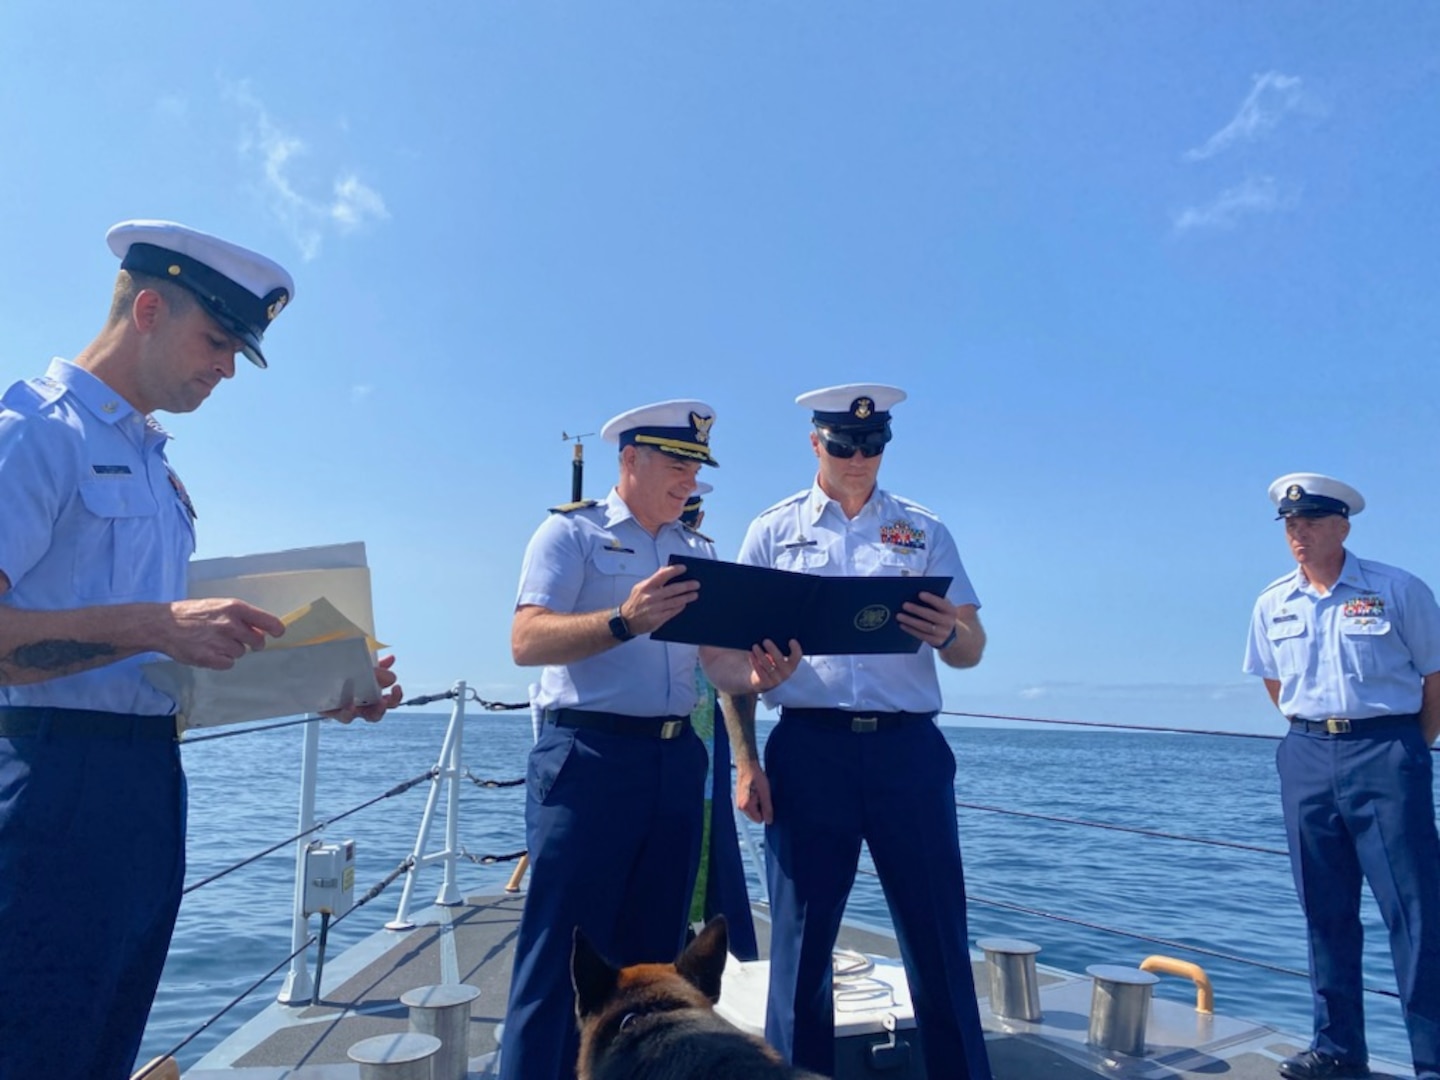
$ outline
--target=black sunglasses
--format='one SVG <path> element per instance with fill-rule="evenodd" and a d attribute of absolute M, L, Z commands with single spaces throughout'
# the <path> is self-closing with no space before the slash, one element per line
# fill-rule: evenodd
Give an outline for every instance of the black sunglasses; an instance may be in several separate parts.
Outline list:
<path fill-rule="evenodd" d="M 882 454 L 885 447 L 883 443 L 877 444 L 866 444 L 858 447 L 851 444 L 838 442 L 822 437 L 822 441 L 826 451 L 830 456 L 841 459 L 848 459 L 853 457 L 858 449 L 864 458 L 873 458 Z"/>

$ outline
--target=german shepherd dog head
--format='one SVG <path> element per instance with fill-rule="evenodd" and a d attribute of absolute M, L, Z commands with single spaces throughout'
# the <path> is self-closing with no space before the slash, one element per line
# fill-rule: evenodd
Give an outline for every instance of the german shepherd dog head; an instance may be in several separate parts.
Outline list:
<path fill-rule="evenodd" d="M 724 917 L 713 918 L 672 964 L 640 964 L 617 970 L 601 957 L 577 927 L 571 964 L 580 1036 L 577 1080 L 760 1080 L 778 1078 L 821 1080 L 816 1074 L 788 1067 L 769 1044 L 736 1028 L 714 1013 L 727 954 L 728 938 Z"/>

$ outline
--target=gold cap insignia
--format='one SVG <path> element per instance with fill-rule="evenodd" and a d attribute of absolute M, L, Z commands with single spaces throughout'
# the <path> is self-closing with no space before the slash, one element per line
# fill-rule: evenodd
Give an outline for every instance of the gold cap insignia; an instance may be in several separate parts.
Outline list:
<path fill-rule="evenodd" d="M 288 294 L 283 292 L 267 307 L 267 317 L 272 322 L 284 308 L 288 302 Z"/>
<path fill-rule="evenodd" d="M 703 444 L 708 444 L 710 429 L 714 421 L 714 417 L 702 417 L 693 411 L 690 415 L 691 423 L 695 431 L 696 440 Z"/>
<path fill-rule="evenodd" d="M 874 409 L 872 399 L 865 397 L 861 397 L 856 399 L 852 406 L 852 413 L 857 419 L 864 420 L 869 418 L 873 413 Z"/>
<path fill-rule="evenodd" d="M 1303 488 L 1297 484 L 1293 484 L 1286 490 L 1286 498 L 1291 501 L 1297 501 L 1301 499 L 1305 493 Z"/>

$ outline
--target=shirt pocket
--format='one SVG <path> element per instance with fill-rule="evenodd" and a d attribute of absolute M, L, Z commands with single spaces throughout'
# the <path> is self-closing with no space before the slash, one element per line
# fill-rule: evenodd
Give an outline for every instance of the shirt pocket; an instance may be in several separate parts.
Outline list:
<path fill-rule="evenodd" d="M 637 554 L 633 552 L 601 547 L 591 551 L 588 562 L 586 590 L 606 607 L 621 604 L 629 595 L 634 585 L 643 579 Z"/>
<path fill-rule="evenodd" d="M 1391 642 L 1395 640 L 1391 622 L 1388 618 L 1365 616 L 1341 619 L 1340 632 L 1346 666 L 1362 678 L 1382 673 L 1386 654 L 1391 648 Z"/>
<path fill-rule="evenodd" d="M 1281 680 L 1299 677 L 1305 673 L 1309 636 L 1304 620 L 1296 619 L 1270 624 L 1266 631 L 1275 659 L 1277 670 Z"/>
<path fill-rule="evenodd" d="M 163 571 L 155 559 L 163 542 L 156 499 L 143 477 L 82 481 L 78 488 L 84 510 L 77 517 L 77 538 L 73 581 L 77 597 L 84 601 L 116 603 L 142 598 L 162 583 L 155 578 Z"/>
<path fill-rule="evenodd" d="M 775 568 L 795 572 L 814 572 L 830 563 L 828 552 L 818 544 L 808 545 L 797 544 L 788 546 L 782 545 L 777 549 L 775 559 Z"/>
<path fill-rule="evenodd" d="M 874 573 L 878 576 L 914 576 L 923 574 L 926 561 L 924 551 L 918 551 L 914 554 L 903 554 L 890 549 L 883 549 L 876 555 Z"/>

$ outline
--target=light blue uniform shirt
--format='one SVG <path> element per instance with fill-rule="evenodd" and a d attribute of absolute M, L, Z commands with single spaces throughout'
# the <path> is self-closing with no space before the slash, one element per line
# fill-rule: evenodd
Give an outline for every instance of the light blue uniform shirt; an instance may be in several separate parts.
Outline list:
<path fill-rule="evenodd" d="M 713 544 L 677 522 L 666 523 L 653 538 L 635 519 L 615 488 L 606 499 L 591 507 L 553 514 L 537 530 L 526 549 L 516 606 L 537 605 L 558 613 L 582 613 L 612 609 L 627 599 L 633 586 L 667 564 L 671 555 L 715 558 Z M 699 650 L 693 645 L 654 641 L 646 634 L 574 663 L 544 666 L 534 704 L 542 709 L 573 708 L 643 717 L 690 715 L 697 699 L 695 672 Z"/>
<path fill-rule="evenodd" d="M 830 576 L 951 576 L 953 580 L 946 598 L 955 605 L 980 605 L 949 532 L 930 510 L 877 488 L 855 519 L 847 519 L 840 504 L 824 493 L 817 483 L 761 513 L 751 524 L 737 560 L 743 564 Z M 932 647 L 922 644 L 917 653 L 850 656 L 807 656 L 792 678 L 762 696 L 771 707 L 840 708 L 850 710 L 937 712 L 943 704 Z"/>
<path fill-rule="evenodd" d="M 1340 576 L 1330 594 L 1322 597 L 1299 568 L 1270 584 L 1260 596 L 1253 611 L 1243 668 L 1245 672 L 1281 682 L 1279 708 L 1286 716 L 1313 719 L 1340 717 L 1355 719 L 1420 712 L 1423 676 L 1440 671 L 1440 610 L 1430 589 L 1421 580 L 1403 570 L 1347 553 Z"/>
<path fill-rule="evenodd" d="M 164 458 L 168 435 L 154 420 L 138 413 L 101 379 L 58 358 L 41 378 L 12 385 L 0 401 L 0 567 L 12 585 L 0 604 L 25 610 L 55 610 L 136 602 L 172 602 L 186 596 L 186 566 L 196 544 L 189 499 Z M 51 706 L 151 715 L 172 714 L 176 704 L 145 681 L 139 665 L 161 657 L 150 652 L 80 673 L 33 684 L 0 687 L 0 705 Z"/>

